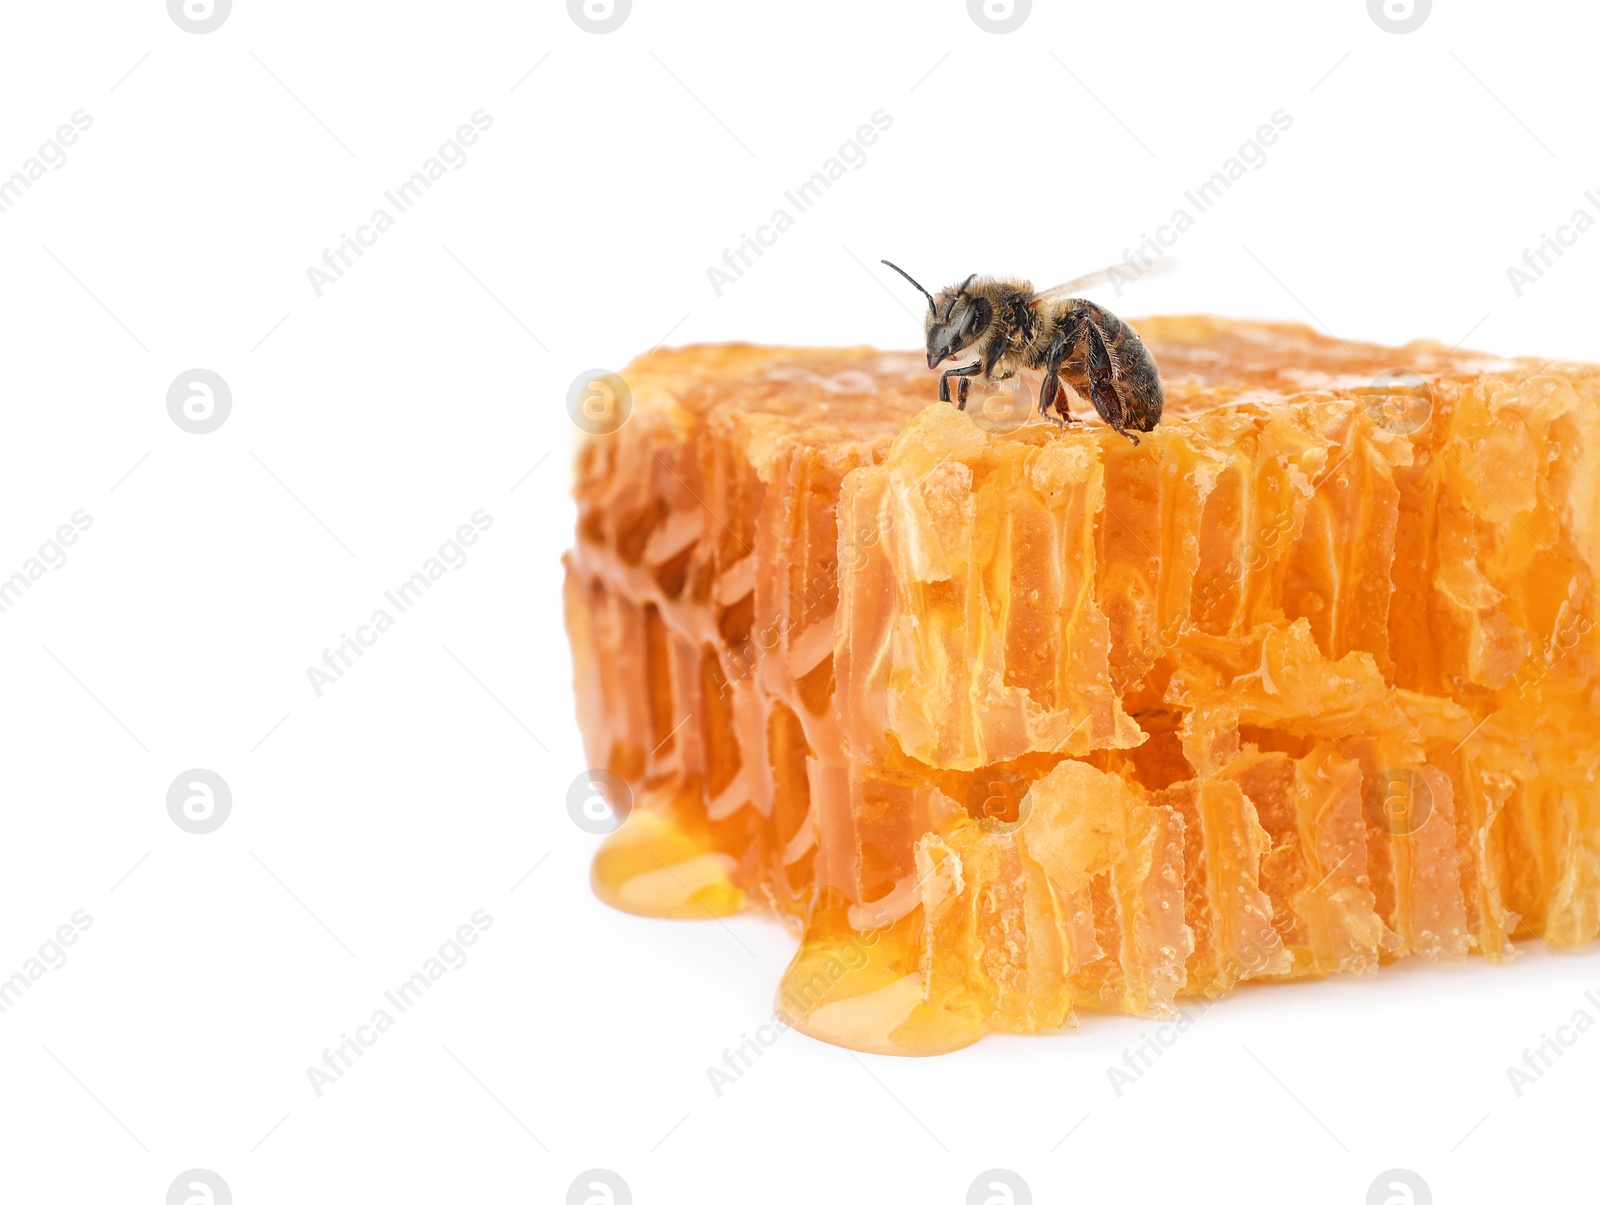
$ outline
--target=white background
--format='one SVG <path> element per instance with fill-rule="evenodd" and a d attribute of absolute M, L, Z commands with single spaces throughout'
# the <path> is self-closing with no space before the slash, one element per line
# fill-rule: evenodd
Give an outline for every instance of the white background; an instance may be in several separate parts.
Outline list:
<path fill-rule="evenodd" d="M 555 0 L 432 4 L 241 0 L 215 33 L 184 33 L 156 0 L 7 5 L 0 40 L 0 177 L 20 168 L 80 108 L 94 124 L 0 219 L 6 396 L 0 454 L 0 577 L 18 570 L 80 508 L 94 523 L 0 619 L 5 764 L 0 871 L 0 977 L 17 970 L 80 908 L 93 925 L 0 1019 L 0 1200 L 159 1203 L 184 1168 L 215 1170 L 240 1202 L 559 1202 L 584 1168 L 614 1168 L 639 1201 L 960 1201 L 983 1168 L 1013 1168 L 1043 1201 L 1130 1199 L 1359 1202 L 1384 1168 L 1413 1168 L 1441 1202 L 1512 1200 L 1590 1173 L 1600 1033 L 1588 1032 L 1519 1100 L 1505 1069 L 1580 1008 L 1600 1019 L 1600 957 L 1529 950 L 1517 967 L 1403 965 L 1371 978 L 1240 990 L 1202 1018 L 1120 1098 L 1105 1074 L 1153 1025 L 1099 1014 L 1058 1038 L 990 1038 L 956 1055 L 918 1061 L 859 1056 L 791 1034 L 719 1099 L 705 1070 L 765 1018 L 793 942 L 771 919 L 658 923 L 607 911 L 586 886 L 594 839 L 568 820 L 563 793 L 582 766 L 559 603 L 559 553 L 570 542 L 568 382 L 668 339 L 914 344 L 918 299 L 875 261 L 887 255 L 934 287 L 973 271 L 1015 271 L 1044 285 L 1118 259 L 1281 108 L 1294 125 L 1174 249 L 1182 269 L 1113 301 L 1122 314 L 1197 311 L 1303 320 L 1349 336 L 1596 359 L 1593 231 L 1518 298 L 1505 271 L 1600 188 L 1591 64 L 1600 22 L 1590 4 L 1441 2 L 1416 33 L 1382 32 L 1361 2 L 1038 3 L 1017 33 L 981 32 L 960 0 L 788 4 L 640 1 L 616 33 L 585 33 Z M 306 672 L 480 508 L 494 520 L 469 554 L 320 698 Z M 881 108 L 893 127 L 739 282 L 716 295 L 705 272 Z M 318 1098 L 305 1074 L 479 908 L 494 924 L 435 988 Z M 306 272 L 480 108 L 494 124 L 432 190 L 319 298 Z M 168 784 L 194 766 L 231 784 L 232 814 L 209 836 L 181 832 L 165 811 Z M 166 413 L 168 384 L 197 366 L 227 379 L 234 408 L 213 434 L 187 434 Z"/>

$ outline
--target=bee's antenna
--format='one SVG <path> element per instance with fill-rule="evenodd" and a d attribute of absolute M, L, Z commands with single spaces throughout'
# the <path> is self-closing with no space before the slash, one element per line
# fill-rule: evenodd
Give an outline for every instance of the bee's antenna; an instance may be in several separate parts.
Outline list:
<path fill-rule="evenodd" d="M 950 304 L 947 308 L 946 319 L 948 320 L 953 313 L 954 306 L 956 302 L 967 295 L 967 289 L 971 282 L 978 275 L 975 273 L 970 275 L 962 284 L 956 296 L 952 298 Z"/>
<path fill-rule="evenodd" d="M 927 297 L 930 313 L 936 314 L 933 296 L 923 286 L 902 269 L 885 259 L 880 261 L 897 272 Z"/>

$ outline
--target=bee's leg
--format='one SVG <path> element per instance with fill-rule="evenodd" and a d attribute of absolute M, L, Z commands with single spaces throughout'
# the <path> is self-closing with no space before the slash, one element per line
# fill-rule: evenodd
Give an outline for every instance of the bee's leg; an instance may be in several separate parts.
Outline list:
<path fill-rule="evenodd" d="M 1007 334 L 1003 331 L 992 340 L 981 358 L 981 375 L 987 380 L 996 380 L 995 370 L 1004 356 L 1008 346 Z M 969 379 L 963 379 L 960 387 L 958 408 L 964 410 L 968 395 Z M 1000 373 L 999 379 L 1006 379 L 1014 374 L 1014 369 Z M 975 371 L 979 365 L 973 365 Z"/>
<path fill-rule="evenodd" d="M 992 340 L 983 357 L 983 373 L 986 378 L 993 379 L 995 374 L 994 370 L 998 366 L 1008 347 L 1008 339 L 1003 331 Z M 1008 370 L 1000 374 L 1003 379 L 1013 375 L 1014 370 Z"/>
<path fill-rule="evenodd" d="M 1050 412 L 1056 406 L 1060 388 L 1060 382 L 1057 372 L 1047 367 L 1040 386 L 1038 410 L 1040 415 L 1050 421 L 1060 423 L 1061 419 Z"/>
<path fill-rule="evenodd" d="M 947 370 L 941 375 L 940 382 L 939 399 L 944 402 L 951 402 L 949 380 L 952 376 L 962 378 L 970 377 L 982 371 L 982 363 L 973 364 Z"/>
<path fill-rule="evenodd" d="M 1090 399 L 1099 413 L 1116 432 L 1131 440 L 1136 447 L 1139 443 L 1138 436 L 1127 429 L 1128 411 L 1117 385 L 1111 359 L 1106 344 L 1104 333 L 1096 323 L 1089 321 L 1085 323 L 1087 335 L 1087 374 Z"/>
<path fill-rule="evenodd" d="M 957 410 L 964 411 L 968 400 L 970 386 L 972 377 L 962 377 L 959 381 Z"/>
<path fill-rule="evenodd" d="M 1072 416 L 1061 386 L 1061 375 L 1066 349 L 1065 339 L 1058 338 L 1047 351 L 1043 368 L 1044 375 L 1039 392 L 1039 414 L 1048 420 L 1062 426 L 1069 425 L 1078 421 Z"/>

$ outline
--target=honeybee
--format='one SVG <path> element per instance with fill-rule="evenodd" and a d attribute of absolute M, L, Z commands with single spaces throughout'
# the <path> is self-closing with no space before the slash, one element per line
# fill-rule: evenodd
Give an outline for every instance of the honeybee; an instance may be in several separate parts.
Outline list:
<path fill-rule="evenodd" d="M 1161 417 L 1165 397 L 1156 364 L 1135 331 L 1117 316 L 1093 302 L 1070 296 L 1072 291 L 1109 278 L 1110 268 L 1037 293 L 1027 280 L 970 277 L 933 295 L 894 263 L 882 260 L 926 296 L 929 308 L 924 327 L 928 367 L 932 368 L 971 349 L 976 361 L 944 371 L 940 379 L 940 401 L 950 401 L 950 378 L 959 379 L 957 409 L 965 409 L 972 377 L 1006 380 L 1022 369 L 1043 371 L 1037 406 L 1042 417 L 1063 426 L 1081 421 L 1071 416 L 1063 380 L 1092 404 L 1109 426 L 1138 445 L 1137 431 L 1151 431 Z"/>

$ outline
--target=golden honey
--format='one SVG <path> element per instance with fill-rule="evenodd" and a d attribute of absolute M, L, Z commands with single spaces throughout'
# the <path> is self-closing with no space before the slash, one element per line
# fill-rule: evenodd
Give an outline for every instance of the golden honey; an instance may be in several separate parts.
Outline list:
<path fill-rule="evenodd" d="M 616 433 L 587 438 L 577 461 L 578 536 L 567 559 L 566 608 L 587 761 L 628 781 L 633 811 L 597 854 L 592 882 L 605 902 L 640 915 L 704 918 L 756 907 L 788 921 L 801 945 L 776 994 L 780 1015 L 812 1036 L 860 1050 L 925 1055 L 964 1046 L 986 1033 L 1071 1026 L 1079 1009 L 1163 1015 L 1180 995 L 1215 996 L 1241 981 L 1372 971 L 1400 957 L 1509 959 L 1519 937 L 1574 947 L 1600 928 L 1600 707 L 1593 574 L 1600 557 L 1600 368 L 1410 346 L 1340 343 L 1299 327 L 1176 316 L 1135 324 L 1163 372 L 1165 417 L 1136 447 L 1096 421 L 1063 430 L 1026 416 L 1011 389 L 978 387 L 966 413 L 936 401 L 936 379 L 912 353 L 714 345 L 651 353 L 623 370 L 634 410 Z"/>

